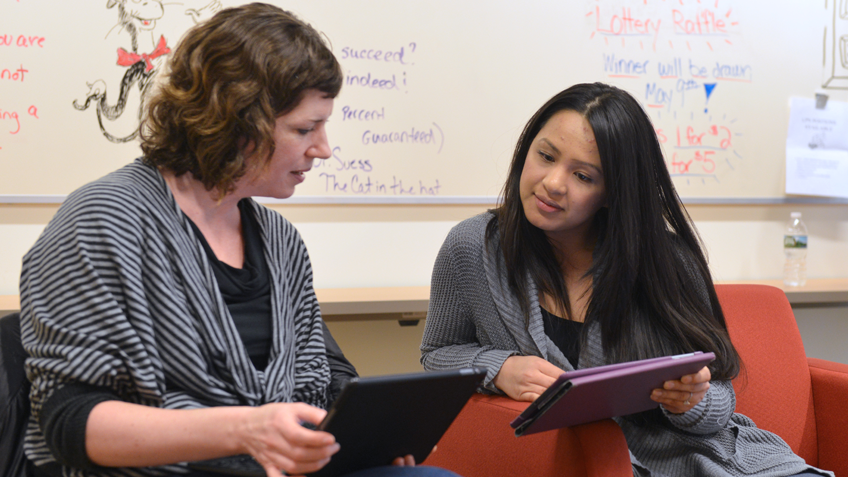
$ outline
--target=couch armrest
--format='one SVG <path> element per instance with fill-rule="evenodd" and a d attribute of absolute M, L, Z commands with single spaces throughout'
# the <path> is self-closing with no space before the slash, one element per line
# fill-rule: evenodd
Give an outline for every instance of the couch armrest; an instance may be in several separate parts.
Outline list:
<path fill-rule="evenodd" d="M 623 433 L 617 424 L 610 419 L 583 425 L 516 438 L 509 422 L 527 407 L 528 403 L 520 403 L 501 396 L 474 395 L 439 442 L 437 447 L 423 463 L 449 469 L 466 477 L 491 477 L 525 475 L 537 477 L 555 476 L 559 477 L 582 476 L 633 476 L 629 453 Z"/>
<path fill-rule="evenodd" d="M 820 468 L 833 471 L 838 475 L 848 475 L 848 462 L 845 458 L 848 453 L 848 407 L 846 403 L 848 399 L 848 365 L 814 358 L 807 358 L 809 364 L 816 421 L 819 460 L 818 464 Z"/>

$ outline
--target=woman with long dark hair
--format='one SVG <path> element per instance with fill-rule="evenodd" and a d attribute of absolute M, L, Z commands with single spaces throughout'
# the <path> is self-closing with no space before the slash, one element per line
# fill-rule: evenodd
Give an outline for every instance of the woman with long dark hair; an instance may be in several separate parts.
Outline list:
<path fill-rule="evenodd" d="M 740 372 L 740 361 L 728 333 L 700 241 L 671 181 L 652 123 L 636 100 L 621 89 L 598 83 L 576 85 L 552 97 L 530 120 L 518 140 L 499 208 L 459 223 L 446 238 L 435 264 L 421 360 L 426 370 L 475 365 L 488 367 L 485 390 L 532 402 L 565 370 L 692 352 L 715 352 L 716 360 L 697 373 L 667 382 L 651 394 L 659 409 L 617 419 L 627 439 L 636 475 L 755 475 L 786 476 L 813 471 L 778 436 L 758 429 L 750 419 L 734 413 L 735 397 L 730 380 Z"/>

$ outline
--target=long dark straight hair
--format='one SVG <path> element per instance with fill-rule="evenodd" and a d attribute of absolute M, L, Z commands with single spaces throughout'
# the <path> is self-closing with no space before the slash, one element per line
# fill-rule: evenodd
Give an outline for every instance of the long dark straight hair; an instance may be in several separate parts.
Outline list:
<path fill-rule="evenodd" d="M 603 348 L 609 362 L 621 362 L 695 351 L 714 352 L 717 358 L 710 366 L 713 379 L 733 379 L 740 371 L 739 357 L 729 338 L 724 316 L 716 295 L 701 242 L 675 190 L 651 121 L 637 101 L 623 90 L 600 83 L 575 85 L 557 94 L 538 110 L 526 125 L 518 141 L 502 195 L 503 199 L 487 229 L 487 241 L 498 243 L 503 254 L 509 286 L 519 299 L 527 321 L 531 302 L 539 297 L 528 295 L 530 280 L 543 292 L 554 298 L 567 315 L 571 315 L 567 290 L 555 249 L 543 231 L 529 223 L 525 215 L 519 191 L 520 179 L 531 144 L 549 119 L 558 112 L 568 109 L 581 114 L 592 127 L 601 160 L 606 190 L 606 206 L 593 218 L 598 235 L 593 264 L 588 273 L 594 280 L 586 316 L 583 339 L 594 323 L 600 327 Z"/>

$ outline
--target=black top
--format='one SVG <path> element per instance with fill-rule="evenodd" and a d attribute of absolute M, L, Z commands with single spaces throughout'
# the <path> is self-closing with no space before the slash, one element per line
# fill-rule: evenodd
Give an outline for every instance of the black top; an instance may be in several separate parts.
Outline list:
<path fill-rule="evenodd" d="M 238 205 L 240 211 L 244 244 L 244 268 L 235 268 L 219 260 L 201 232 L 193 222 L 189 220 L 208 257 L 221 293 L 249 356 L 257 370 L 264 370 L 268 363 L 272 341 L 272 334 L 270 276 L 265 259 L 260 227 L 259 223 L 250 211 L 250 204 L 245 200 L 241 200 Z"/>
<path fill-rule="evenodd" d="M 543 308 L 541 308 L 545 334 L 554 342 L 574 368 L 577 369 L 580 351 L 580 336 L 584 323 L 565 319 L 555 316 Z"/>
<path fill-rule="evenodd" d="M 200 231 L 192 222 L 195 231 L 207 254 L 224 300 L 240 335 L 250 358 L 257 370 L 264 370 L 268 362 L 272 341 L 272 331 L 270 293 L 270 276 L 265 259 L 260 224 L 252 213 L 248 199 L 242 199 L 238 205 L 240 212 L 245 248 L 244 268 L 240 269 L 232 267 L 218 260 Z M 326 323 L 322 322 L 326 353 L 332 375 L 328 397 L 328 406 L 338 396 L 344 383 L 358 375 L 354 367 L 346 358 L 327 328 Z"/>

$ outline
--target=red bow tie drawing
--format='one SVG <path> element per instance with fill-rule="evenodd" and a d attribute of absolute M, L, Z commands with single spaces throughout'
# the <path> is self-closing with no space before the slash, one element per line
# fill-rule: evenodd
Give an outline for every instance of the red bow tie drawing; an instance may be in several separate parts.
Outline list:
<path fill-rule="evenodd" d="M 172 50 L 167 47 L 165 37 L 160 35 L 160 39 L 155 49 L 149 54 L 144 53 L 140 54 L 128 52 L 122 48 L 118 48 L 118 58 L 117 63 L 118 65 L 128 67 L 133 65 L 140 61 L 144 61 L 146 64 L 145 72 L 149 72 L 154 68 L 151 60 L 168 53 Z"/>

